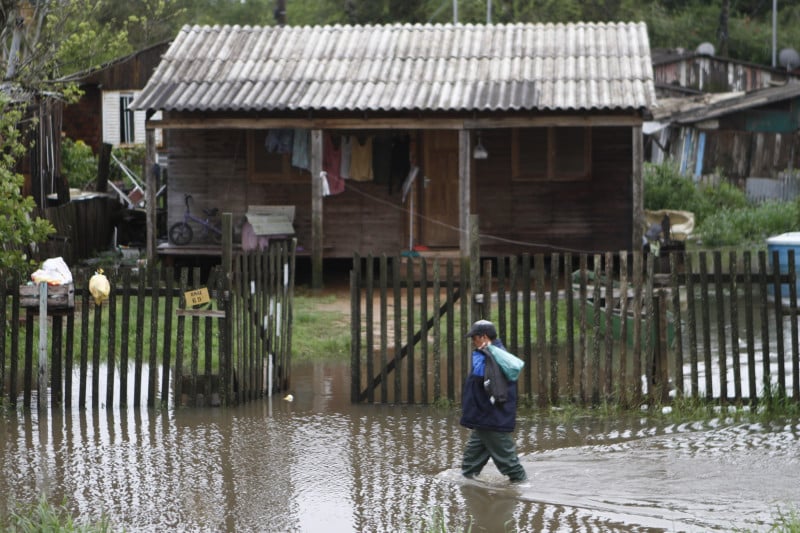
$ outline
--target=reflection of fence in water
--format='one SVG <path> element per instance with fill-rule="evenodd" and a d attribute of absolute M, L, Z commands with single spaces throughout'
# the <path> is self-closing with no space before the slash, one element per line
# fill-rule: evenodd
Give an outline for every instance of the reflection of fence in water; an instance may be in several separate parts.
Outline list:
<path fill-rule="evenodd" d="M 717 316 L 717 293 L 709 293 L 709 326 L 707 332 L 698 331 L 698 350 L 705 350 L 706 345 L 710 351 L 710 367 L 705 367 L 705 353 L 699 359 L 697 366 L 697 396 L 718 398 L 721 390 L 720 367 L 719 361 L 725 355 L 726 384 L 736 400 L 736 382 L 740 383 L 741 396 L 748 399 L 753 391 L 756 398 L 765 395 L 765 387 L 768 382 L 773 393 L 778 387 L 781 379 L 785 385 L 785 394 L 793 397 L 795 393 L 795 365 L 797 346 L 793 346 L 794 330 L 797 326 L 797 320 L 792 318 L 791 308 L 784 308 L 781 313 L 781 339 L 778 338 L 775 308 L 769 288 L 766 309 L 762 308 L 760 297 L 753 298 L 751 318 L 745 316 L 746 305 L 744 292 L 741 285 L 735 295 L 723 290 L 721 307 L 727 315 L 720 321 Z M 684 360 L 684 389 L 686 395 L 692 395 L 691 364 Z M 730 310 L 733 306 L 738 310 L 738 323 L 735 329 L 731 323 Z M 768 333 L 766 344 L 762 339 L 763 330 L 762 316 L 767 317 L 766 329 Z M 782 371 L 779 371 L 778 349 L 784 352 Z M 720 336 L 719 323 L 723 324 L 724 346 L 718 340 Z M 752 346 L 754 366 L 748 363 L 750 342 Z M 684 346 L 688 346 L 686 329 L 684 324 L 683 335 Z M 747 335 L 748 323 L 752 329 L 752 339 L 748 340 Z M 688 298 L 682 292 L 681 301 L 686 302 Z M 754 380 L 748 376 L 751 368 L 754 374 Z M 674 352 L 670 351 L 670 360 L 674 362 Z M 695 292 L 694 302 L 699 299 L 699 293 Z M 750 386 L 751 382 L 755 384 L 755 389 Z M 736 302 L 731 302 L 731 298 L 736 298 Z M 705 340 L 706 333 L 709 340 Z"/>
<path fill-rule="evenodd" d="M 451 258 L 443 262 L 422 258 L 406 273 L 399 258 L 367 260 L 365 268 L 357 259 L 352 277 L 353 329 L 352 397 L 354 401 L 426 403 L 440 399 L 457 400 L 468 365 L 469 346 L 462 337 L 470 318 L 492 317 L 508 349 L 527 361 L 518 390 L 542 405 L 567 401 L 588 404 L 607 400 L 627 404 L 670 401 L 671 397 L 683 395 L 718 402 L 745 402 L 778 392 L 799 399 L 797 322 L 783 317 L 796 317 L 796 300 L 785 307 L 769 299 L 769 290 L 787 283 L 795 295 L 794 264 L 783 274 L 776 262 L 768 262 L 766 253 L 674 253 L 665 261 L 654 262 L 641 254 L 574 255 L 562 254 L 491 258 L 482 264 L 481 285 L 474 290 L 468 287 L 466 267 L 456 277 Z M 762 343 L 770 348 L 768 357 L 757 356 Z M 665 264 L 673 266 L 668 272 L 657 272 Z M 608 294 L 615 305 L 604 305 Z"/>

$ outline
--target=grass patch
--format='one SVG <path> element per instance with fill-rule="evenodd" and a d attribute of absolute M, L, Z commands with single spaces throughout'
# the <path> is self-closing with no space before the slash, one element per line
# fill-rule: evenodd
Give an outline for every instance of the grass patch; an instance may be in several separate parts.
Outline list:
<path fill-rule="evenodd" d="M 107 518 L 103 515 L 97 523 L 84 523 L 77 520 L 66 507 L 66 502 L 59 505 L 51 504 L 43 494 L 36 503 L 28 504 L 17 504 L 16 508 L 12 510 L 8 517 L 4 517 L 0 522 L 3 531 L 14 533 L 60 532 L 67 533 L 73 532 L 90 533 L 103 533 L 112 531 Z"/>
<path fill-rule="evenodd" d="M 611 401 L 603 401 L 593 406 L 583 406 L 567 401 L 555 406 L 550 406 L 543 409 L 538 407 L 534 399 L 529 397 L 520 398 L 520 414 L 535 417 L 543 417 L 564 423 L 587 417 L 606 419 L 618 419 L 627 416 L 645 417 L 655 422 L 664 423 L 706 422 L 714 420 L 724 420 L 728 423 L 757 422 L 767 424 L 779 420 L 797 420 L 800 416 L 800 406 L 790 397 L 780 396 L 776 390 L 769 398 L 762 394 L 756 406 L 734 404 L 723 406 L 707 401 L 703 398 L 686 397 L 676 398 L 665 404 L 658 403 L 653 405 L 644 404 L 627 406 Z"/>
<path fill-rule="evenodd" d="M 295 292 L 293 306 L 292 339 L 292 358 L 296 361 L 321 360 L 347 360 L 350 356 L 350 319 L 337 309 L 336 297 L 332 295 L 316 296 L 300 288 Z"/>

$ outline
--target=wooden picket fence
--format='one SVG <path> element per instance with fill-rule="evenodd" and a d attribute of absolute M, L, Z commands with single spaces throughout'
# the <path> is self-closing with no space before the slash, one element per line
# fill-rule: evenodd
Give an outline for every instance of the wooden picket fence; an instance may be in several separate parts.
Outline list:
<path fill-rule="evenodd" d="M 267 251 L 234 256 L 231 273 L 216 268 L 202 278 L 200 268 L 176 269 L 159 265 L 148 268 L 109 268 L 104 271 L 113 286 L 107 300 L 97 305 L 88 292 L 88 280 L 95 270 L 86 268 L 73 269 L 74 306 L 47 308 L 46 320 L 41 320 L 39 304 L 24 306 L 26 297 L 20 297 L 20 280 L 8 280 L 0 286 L 0 397 L 15 405 L 59 408 L 113 406 L 147 407 L 233 405 L 288 388 L 290 376 L 291 319 L 294 276 L 295 241 L 273 241 Z M 211 300 L 199 306 L 187 306 L 186 293 L 205 288 Z"/>
<path fill-rule="evenodd" d="M 470 369 L 471 342 L 463 337 L 473 319 L 492 318 L 506 347 L 527 363 L 518 384 L 521 396 L 539 405 L 618 403 L 626 406 L 667 402 L 684 396 L 719 403 L 752 403 L 777 396 L 800 402 L 796 282 L 793 253 L 782 269 L 775 253 L 674 252 L 664 257 L 623 252 L 599 254 L 544 254 L 492 258 L 477 262 L 398 257 L 355 258 L 351 278 L 352 347 L 351 396 L 353 402 L 398 403 L 429 403 L 446 400 L 459 402 L 462 383 Z"/>

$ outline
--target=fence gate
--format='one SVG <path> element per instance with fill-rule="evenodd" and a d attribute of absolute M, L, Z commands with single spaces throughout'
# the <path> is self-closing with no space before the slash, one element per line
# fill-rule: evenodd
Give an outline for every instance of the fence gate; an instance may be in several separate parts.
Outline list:
<path fill-rule="evenodd" d="M 274 240 L 266 251 L 234 257 L 232 272 L 226 273 L 217 267 L 203 280 L 199 268 L 177 270 L 171 267 L 107 268 L 105 274 L 112 286 L 106 300 L 96 302 L 87 288 L 93 269 L 75 268 L 71 286 L 51 287 L 47 293 L 48 307 L 39 306 L 38 287 L 29 287 L 20 279 L 5 279 L 0 285 L 0 397 L 14 405 L 61 408 L 93 406 L 150 407 L 181 406 L 232 405 L 288 388 L 290 377 L 291 322 L 294 276 L 295 241 Z M 209 301 L 187 306 L 187 294 L 192 295 L 207 289 Z M 69 295 L 62 304 L 53 300 L 63 293 Z M 46 309 L 44 320 L 39 309 Z"/>

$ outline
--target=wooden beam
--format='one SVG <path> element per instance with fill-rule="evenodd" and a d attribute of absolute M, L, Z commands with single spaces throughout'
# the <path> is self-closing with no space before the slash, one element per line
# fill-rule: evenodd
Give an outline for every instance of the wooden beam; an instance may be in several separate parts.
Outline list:
<path fill-rule="evenodd" d="M 311 253 L 312 257 L 312 289 L 322 289 L 323 251 L 323 202 L 321 176 L 322 169 L 323 131 L 315 128 L 311 133 L 311 167 L 312 185 L 311 189 L 312 223 Z"/>
<path fill-rule="evenodd" d="M 642 117 L 636 114 L 624 115 L 605 115 L 585 114 L 583 115 L 572 115 L 544 116 L 540 115 L 507 117 L 492 117 L 472 119 L 464 119 L 463 124 L 464 129 L 499 129 L 525 127 L 568 126 L 573 127 L 577 126 L 584 127 L 609 127 L 642 125 L 643 121 Z"/>
<path fill-rule="evenodd" d="M 353 118 L 323 119 L 278 118 L 172 118 L 156 121 L 148 121 L 147 127 L 166 129 L 269 129 L 275 128 L 328 129 L 369 130 L 396 129 L 460 129 L 463 125 L 463 120 L 455 119 L 378 118 L 366 119 Z"/>
<path fill-rule="evenodd" d="M 561 116 L 543 116 L 536 113 L 529 116 L 476 118 L 422 117 L 394 118 L 390 117 L 356 118 L 251 118 L 239 117 L 199 118 L 172 118 L 147 121 L 147 128 L 174 129 L 261 129 L 282 128 L 367 130 L 400 129 L 414 130 L 437 129 L 443 130 L 480 129 L 499 129 L 521 127 L 566 126 L 604 127 L 634 126 L 643 124 L 643 118 L 637 114 L 615 115 L 596 115 L 592 114 Z"/>
<path fill-rule="evenodd" d="M 206 309 L 176 309 L 176 316 L 193 317 L 218 318 L 225 318 L 227 313 L 223 310 Z"/>

